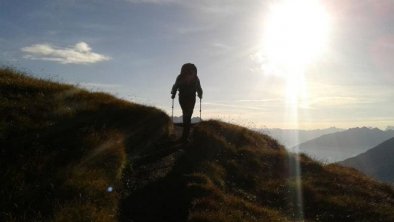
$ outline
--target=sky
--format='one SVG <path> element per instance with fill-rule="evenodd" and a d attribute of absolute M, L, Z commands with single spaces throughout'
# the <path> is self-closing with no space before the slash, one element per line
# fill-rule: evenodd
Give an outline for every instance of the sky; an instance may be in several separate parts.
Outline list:
<path fill-rule="evenodd" d="M 271 1 L 257 0 L 195 0 L 34 0 L 28 1 L 0 0 L 0 65 L 13 67 L 36 77 L 73 84 L 94 91 L 105 91 L 123 99 L 159 108 L 171 115 L 171 105 L 170 90 L 183 64 L 189 62 L 196 64 L 204 93 L 202 101 L 202 119 L 215 118 L 253 128 L 293 128 L 312 129 L 332 127 L 347 128 L 364 126 L 384 128 L 394 125 L 394 13 L 394 0 L 300 0 L 296 1 L 286 0 Z M 176 103 L 173 115 L 181 116 L 180 105 Z M 198 101 L 193 116 L 199 116 Z"/>

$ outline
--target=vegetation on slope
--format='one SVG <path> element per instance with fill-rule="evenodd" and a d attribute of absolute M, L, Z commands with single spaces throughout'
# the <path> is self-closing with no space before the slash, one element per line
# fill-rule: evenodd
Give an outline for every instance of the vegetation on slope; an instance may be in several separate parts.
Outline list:
<path fill-rule="evenodd" d="M 121 195 L 123 170 L 130 165 L 126 153 L 132 153 L 135 157 L 152 148 L 152 141 L 168 136 L 170 119 L 162 112 L 153 108 L 132 104 L 102 93 L 90 93 L 72 86 L 34 79 L 8 69 L 1 69 L 0 74 L 0 170 L 0 197 L 0 221 L 41 221 L 45 220 L 62 221 L 116 221 L 119 200 Z"/>
<path fill-rule="evenodd" d="M 290 221 L 296 220 L 315 221 L 394 221 L 394 192 L 389 185 L 378 183 L 366 177 L 354 170 L 336 165 L 324 165 L 311 159 L 304 155 L 298 156 L 286 153 L 285 149 L 270 137 L 256 133 L 244 128 L 216 121 L 206 121 L 195 127 L 191 144 L 182 147 L 183 153 L 174 164 L 173 168 L 165 177 L 137 190 L 127 199 L 123 203 L 124 207 L 123 218 L 131 218 L 135 221 L 159 221 L 164 218 L 168 221 Z M 302 176 L 298 178 L 295 169 L 299 165 Z"/>
<path fill-rule="evenodd" d="M 171 139 L 172 130 L 169 117 L 159 110 L 126 102 L 102 93 L 92 93 L 70 86 L 30 78 L 9 70 L 0 70 L 0 146 L 1 152 L 0 221 L 200 221 L 292 221 L 296 220 L 315 221 L 394 221 L 394 190 L 388 185 L 376 182 L 354 170 L 333 164 L 324 165 L 305 156 L 290 154 L 272 138 L 241 127 L 217 121 L 208 121 L 195 125 L 190 144 L 178 144 Z"/>

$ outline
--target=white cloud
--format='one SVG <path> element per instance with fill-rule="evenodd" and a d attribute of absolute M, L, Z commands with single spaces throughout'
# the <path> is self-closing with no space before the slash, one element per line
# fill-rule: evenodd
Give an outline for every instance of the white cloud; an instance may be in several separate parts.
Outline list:
<path fill-rule="evenodd" d="M 108 60 L 111 58 L 97 53 L 92 52 L 91 47 L 87 43 L 83 42 L 79 42 L 73 46 L 66 48 L 56 47 L 49 44 L 37 44 L 20 49 L 27 54 L 23 57 L 34 60 L 40 60 L 53 61 L 58 62 L 64 64 L 82 64 L 95 63 Z"/>

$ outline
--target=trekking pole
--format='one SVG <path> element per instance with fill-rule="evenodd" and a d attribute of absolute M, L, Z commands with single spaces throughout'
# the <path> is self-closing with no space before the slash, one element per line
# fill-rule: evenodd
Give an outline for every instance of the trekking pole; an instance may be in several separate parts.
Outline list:
<path fill-rule="evenodd" d="M 200 122 L 202 122 L 201 115 L 201 97 L 200 100 Z"/>
<path fill-rule="evenodd" d="M 174 121 L 173 118 L 174 104 L 174 99 L 172 99 L 172 114 L 171 119 L 172 117 L 172 123 Z"/>

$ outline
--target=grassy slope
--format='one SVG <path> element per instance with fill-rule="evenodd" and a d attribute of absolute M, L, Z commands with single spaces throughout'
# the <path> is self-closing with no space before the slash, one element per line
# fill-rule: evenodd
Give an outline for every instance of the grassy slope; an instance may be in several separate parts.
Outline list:
<path fill-rule="evenodd" d="M 0 73 L 0 165 L 1 169 L 0 202 L 0 221 L 15 220 L 29 221 L 50 219 L 56 221 L 116 221 L 124 168 L 130 165 L 126 153 L 138 156 L 152 148 L 152 141 L 168 136 L 170 119 L 162 112 L 153 108 L 132 104 L 102 93 L 90 93 L 72 86 L 48 82 L 27 77 L 11 70 L 3 69 Z M 114 186 L 114 192 L 105 192 L 109 186 Z"/>
<path fill-rule="evenodd" d="M 394 191 L 390 186 L 376 182 L 353 170 L 335 165 L 323 165 L 303 155 L 298 157 L 288 153 L 274 140 L 267 136 L 250 131 L 244 128 L 216 121 L 208 121 L 196 126 L 192 135 L 192 144 L 183 145 L 167 142 L 171 130 L 168 116 L 156 109 L 125 102 L 101 93 L 90 93 L 70 86 L 51 83 L 22 76 L 9 70 L 0 70 L 0 144 L 1 150 L 0 221 L 10 221 L 15 220 L 96 221 L 287 221 L 303 218 L 308 221 L 394 221 Z M 294 176 L 294 168 L 298 164 L 302 172 L 301 181 Z M 301 183 L 303 207 L 298 206 L 300 198 L 296 195 Z M 114 192 L 105 192 L 108 186 L 116 187 Z"/>
<path fill-rule="evenodd" d="M 366 177 L 354 170 L 336 165 L 323 165 L 303 155 L 297 157 L 286 152 L 284 148 L 270 137 L 256 133 L 244 128 L 216 121 L 207 121 L 195 127 L 193 135 L 193 143 L 182 148 L 184 152 L 177 160 L 167 176 L 147 186 L 136 191 L 126 202 L 126 218 L 131 218 L 135 221 L 160 221 L 163 217 L 168 221 L 295 221 L 303 218 L 307 221 L 394 221 L 394 191 L 389 185 L 378 183 Z M 298 183 L 293 170 L 297 163 L 296 158 L 302 171 L 301 184 L 303 207 L 297 205 L 299 199 L 296 192 Z"/>

